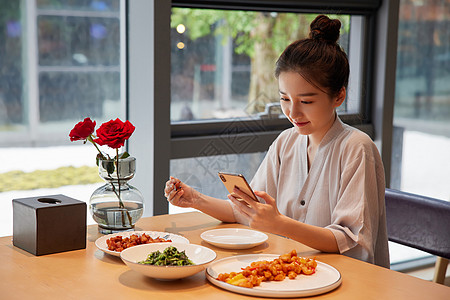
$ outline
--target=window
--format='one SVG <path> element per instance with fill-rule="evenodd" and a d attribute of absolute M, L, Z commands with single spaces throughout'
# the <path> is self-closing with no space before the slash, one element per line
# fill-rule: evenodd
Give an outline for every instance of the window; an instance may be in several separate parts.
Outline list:
<path fill-rule="evenodd" d="M 276 60 L 287 45 L 297 39 L 306 37 L 309 32 L 309 24 L 318 14 L 308 14 L 252 11 L 172 8 L 171 67 L 171 122 L 211 119 L 253 118 L 279 118 L 283 116 L 279 106 L 278 86 L 273 74 Z M 350 15 L 335 15 L 342 23 L 340 45 L 349 53 Z M 349 107 L 358 107 L 360 99 L 351 98 Z M 347 106 L 343 106 L 341 111 L 348 112 Z"/>
<path fill-rule="evenodd" d="M 309 32 L 309 24 L 320 13 L 327 13 L 330 17 L 341 19 L 342 27 L 339 42 L 348 55 L 351 67 L 351 75 L 347 99 L 339 111 L 341 118 L 353 125 L 370 125 L 370 114 L 367 110 L 370 102 L 370 87 L 366 81 L 368 74 L 368 63 L 363 58 L 368 56 L 368 31 L 371 25 L 366 13 L 342 9 L 338 15 L 319 6 L 312 12 L 303 11 L 306 4 L 296 3 L 287 8 L 265 0 L 259 5 L 250 5 L 245 1 L 239 4 L 234 0 L 227 6 L 193 1 L 173 1 L 171 15 L 171 98 L 170 113 L 172 142 L 170 174 L 184 180 L 192 180 L 195 186 L 201 185 L 202 191 L 208 195 L 217 194 L 218 171 L 241 172 L 250 180 L 253 176 L 267 149 L 278 134 L 291 125 L 280 110 L 277 82 L 273 74 L 276 60 L 287 45 L 295 40 L 305 37 Z M 196 170 L 195 179 L 184 170 Z M 229 158 L 233 158 L 235 162 L 231 164 Z M 226 192 L 221 190 L 223 199 Z M 171 206 L 170 211 L 177 210 Z"/>
<path fill-rule="evenodd" d="M 42 1 L 24 3 L 5 1 L 2 5 L 3 27 L 2 34 L 2 65 L 0 93 L 0 105 L 4 108 L 0 124 L 3 128 L 0 132 L 1 136 L 12 137 L 18 145 L 53 142 L 60 143 L 65 140 L 73 122 L 87 116 L 103 120 L 113 116 L 124 116 L 124 106 L 121 93 L 125 92 L 120 89 L 121 75 L 120 68 L 124 55 L 120 45 L 120 1 L 71 1 L 70 5 L 63 1 Z M 0 143 L 4 146 L 11 146 L 11 140 L 2 138 Z"/>
<path fill-rule="evenodd" d="M 1 217 L 0 235 L 12 234 L 11 199 L 61 193 L 87 202 L 91 194 L 100 183 L 95 164 L 95 150 L 92 146 L 69 142 L 68 134 L 75 124 L 86 117 L 91 117 L 99 124 L 113 118 L 125 118 L 125 75 L 124 0 L 98 0 L 51 1 L 47 0 L 17 1 L 0 0 L 0 119 L 0 152 L 4 158 L 0 167 L 0 203 L 2 212 L 8 212 L 5 217 Z"/>
<path fill-rule="evenodd" d="M 450 3 L 445 0 L 434 0 L 417 1 L 401 0 L 400 5 L 397 62 L 395 107 L 394 112 L 394 130 L 391 187 L 402 190 L 448 201 L 450 200 L 450 189 L 448 183 L 450 176 L 450 161 L 448 157 L 450 150 L 450 76 L 450 42 L 449 38 L 450 26 Z M 401 257 L 393 257 L 393 261 L 400 261 L 428 256 L 425 253 L 394 245 L 392 246 L 402 248 Z"/>

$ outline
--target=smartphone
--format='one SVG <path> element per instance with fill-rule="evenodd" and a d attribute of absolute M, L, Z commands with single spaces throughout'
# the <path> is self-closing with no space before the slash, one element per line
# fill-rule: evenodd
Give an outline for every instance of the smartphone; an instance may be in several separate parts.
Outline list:
<path fill-rule="evenodd" d="M 230 194 L 234 197 L 240 201 L 242 201 L 246 202 L 245 200 L 241 198 L 232 191 L 236 187 L 248 195 L 255 201 L 259 202 L 256 196 L 245 178 L 242 174 L 229 173 L 223 172 L 218 172 L 219 177 L 223 183 Z"/>

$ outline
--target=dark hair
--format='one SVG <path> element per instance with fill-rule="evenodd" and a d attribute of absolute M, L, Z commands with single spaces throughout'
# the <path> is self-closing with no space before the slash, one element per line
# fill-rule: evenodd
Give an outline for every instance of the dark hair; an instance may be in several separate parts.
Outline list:
<path fill-rule="evenodd" d="M 339 38 L 339 31 L 342 23 L 337 19 L 331 19 L 324 15 L 319 15 L 311 22 L 309 37 L 293 42 L 285 49 L 276 62 L 275 76 L 278 78 L 281 72 L 297 72 L 309 82 L 321 88 L 325 88 L 327 93 L 333 96 L 337 95 L 343 87 L 347 88 L 349 75 L 349 66 L 348 59 L 346 54 L 337 42 Z"/>

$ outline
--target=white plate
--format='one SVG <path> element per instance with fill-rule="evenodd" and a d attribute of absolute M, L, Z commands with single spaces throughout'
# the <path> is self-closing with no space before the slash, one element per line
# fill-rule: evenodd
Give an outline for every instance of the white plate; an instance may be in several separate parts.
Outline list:
<path fill-rule="evenodd" d="M 209 243 L 218 247 L 229 249 L 246 249 L 254 247 L 263 243 L 268 239 L 267 235 L 261 232 L 253 230 L 238 228 L 224 228 L 222 229 L 218 229 L 206 231 L 201 234 L 201 238 L 205 241 Z"/>
<path fill-rule="evenodd" d="M 106 253 L 112 255 L 120 257 L 120 252 L 114 251 L 109 250 L 106 241 L 107 240 L 112 237 L 120 236 L 124 237 L 128 237 L 134 234 L 140 235 L 145 234 L 149 235 L 152 239 L 159 237 L 163 238 L 163 237 L 167 236 L 166 239 L 170 240 L 175 243 L 182 243 L 189 244 L 189 240 L 187 238 L 171 233 L 166 232 L 150 231 L 128 231 L 126 232 L 109 234 L 101 237 L 96 240 L 95 244 L 97 248 Z"/>
<path fill-rule="evenodd" d="M 251 264 L 251 262 L 263 260 L 272 260 L 279 257 L 279 255 L 269 254 L 251 254 L 229 257 L 216 261 L 210 264 L 206 271 L 206 276 L 211 283 L 221 288 L 237 293 L 254 296 L 279 298 L 292 297 L 303 297 L 321 294 L 332 290 L 336 288 L 341 284 L 342 278 L 340 272 L 333 267 L 324 263 L 317 261 L 316 273 L 310 275 L 300 275 L 293 279 L 286 279 L 282 281 L 278 281 L 262 282 L 260 286 L 248 288 L 232 285 L 216 279 L 219 273 L 239 272 L 243 268 Z"/>

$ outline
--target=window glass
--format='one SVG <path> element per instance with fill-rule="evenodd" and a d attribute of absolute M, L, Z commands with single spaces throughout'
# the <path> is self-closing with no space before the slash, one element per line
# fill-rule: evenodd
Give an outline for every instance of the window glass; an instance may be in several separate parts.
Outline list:
<path fill-rule="evenodd" d="M 170 163 L 170 175 L 176 177 L 197 190 L 207 195 L 221 199 L 227 199 L 228 193 L 217 174 L 219 171 L 243 174 L 249 183 L 252 179 L 264 157 L 267 152 L 257 152 L 259 153 L 203 156 L 193 158 L 177 159 L 172 159 Z M 173 213 L 184 210 L 173 206 L 169 206 L 169 213 Z"/>
<path fill-rule="evenodd" d="M 113 113 L 117 116 L 121 115 L 120 96 L 120 46 L 120 21 L 118 12 L 112 15 L 99 13 L 92 17 L 80 16 L 72 16 L 74 10 L 60 11 L 60 15 L 54 15 L 50 12 L 38 10 L 37 22 L 38 34 L 38 55 L 39 119 L 41 123 L 57 121 L 81 119 L 85 116 L 105 120 Z M 102 1 L 72 1 L 70 7 L 84 7 L 89 3 Z M 118 0 L 113 3 L 118 4 Z"/>
<path fill-rule="evenodd" d="M 75 17 L 40 15 L 38 18 L 38 40 L 39 66 L 92 66 L 96 65 L 107 66 L 118 66 L 120 62 L 120 55 L 119 51 L 102 51 L 112 47 L 117 46 L 119 41 L 119 31 L 120 23 L 118 18 Z"/>
<path fill-rule="evenodd" d="M 120 72 L 60 72 L 56 71 L 54 72 L 41 72 L 39 75 L 39 83 L 40 97 L 39 101 L 40 123 L 44 125 L 52 121 L 83 120 L 84 116 L 88 116 L 99 121 L 121 115 L 120 96 Z M 58 126 L 56 123 L 52 125 Z"/>
<path fill-rule="evenodd" d="M 396 93 L 394 115 L 394 127 L 392 173 L 391 187 L 405 191 L 449 201 L 450 197 L 450 187 L 448 183 L 450 176 L 450 126 L 450 81 L 450 20 L 449 16 L 450 2 L 446 0 L 426 0 L 420 1 L 400 0 L 400 6 L 396 82 Z M 402 260 L 423 256 L 422 252 L 405 249 L 397 259 Z"/>
<path fill-rule="evenodd" d="M 22 61 L 22 44 L 21 39 L 23 28 L 21 20 L 20 1 L 12 1 L 0 0 L 0 32 L 0 124 L 0 132 L 13 129 L 13 124 L 20 124 L 24 122 L 24 108 L 22 94 L 22 80 L 23 76 Z"/>
<path fill-rule="evenodd" d="M 98 11 L 119 11 L 120 7 L 120 2 L 117 0 L 36 0 L 36 4 L 39 9 L 60 9 L 75 10 Z"/>
<path fill-rule="evenodd" d="M 1 0 L 0 25 L 0 39 L 5 42 L 0 43 L 0 136 L 9 137 L 14 133 L 13 140 L 0 139 L 0 146 L 15 144 L 33 144 L 46 140 L 63 142 L 74 122 L 88 116 L 103 121 L 111 118 L 124 117 L 124 103 L 121 99 L 120 69 L 122 53 L 120 45 L 120 0 L 100 1 L 32 1 L 26 2 Z M 55 134 L 49 138 L 48 132 Z"/>
<path fill-rule="evenodd" d="M 81 142 L 70 142 L 69 133 L 75 124 L 88 116 L 97 122 L 97 128 L 107 120 L 125 117 L 125 103 L 123 85 L 124 39 L 124 21 L 121 17 L 124 2 L 119 0 L 42 0 L 18 1 L 0 0 L 0 157 L 5 158 L 0 165 L 0 236 L 12 234 L 12 199 L 46 195 L 63 194 L 87 202 L 94 189 L 102 184 L 95 162 L 96 150 L 92 145 L 85 145 Z M 88 213 L 88 224 L 93 222 Z"/>
<path fill-rule="evenodd" d="M 238 117 L 256 117 L 270 114 L 277 118 L 282 115 L 279 105 L 278 85 L 273 73 L 276 60 L 287 45 L 295 40 L 305 37 L 309 32 L 309 24 L 318 14 L 303 14 L 247 11 L 173 8 L 171 22 L 171 118 L 172 122 L 206 119 L 220 119 Z M 342 24 L 340 44 L 347 52 L 349 45 L 350 16 L 346 15 L 333 16 L 339 18 Z"/>

